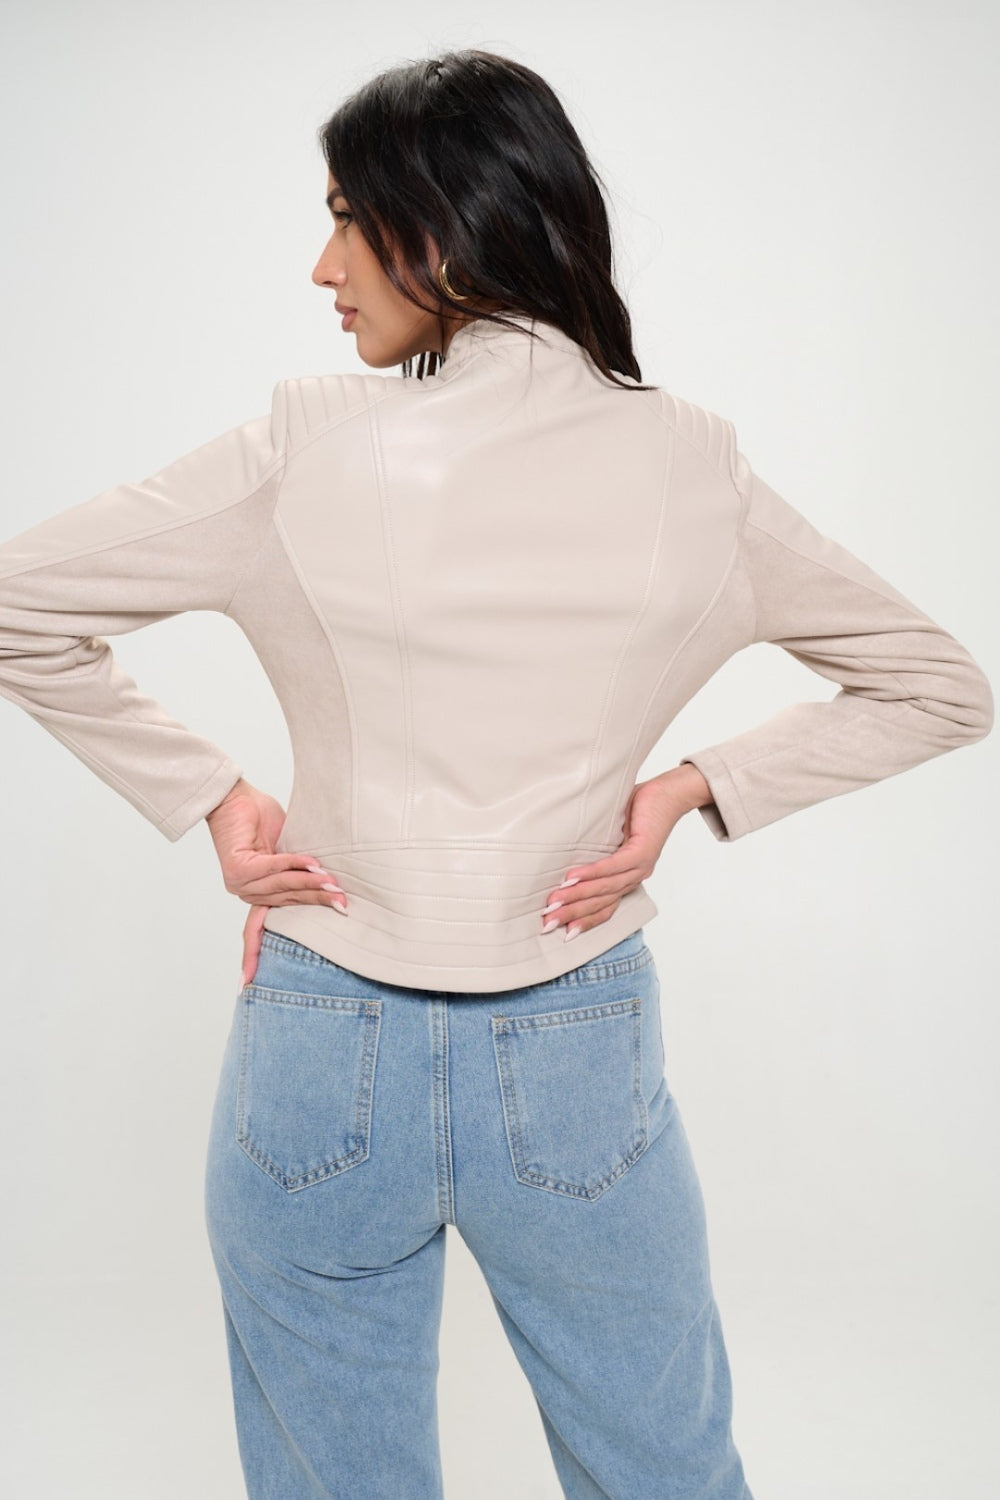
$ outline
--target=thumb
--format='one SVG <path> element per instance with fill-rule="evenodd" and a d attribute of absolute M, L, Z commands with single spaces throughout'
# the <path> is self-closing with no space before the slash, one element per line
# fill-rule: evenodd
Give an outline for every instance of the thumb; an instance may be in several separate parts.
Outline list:
<path fill-rule="evenodd" d="M 251 908 L 244 925 L 243 936 L 243 954 L 241 972 L 242 986 L 250 984 L 256 972 L 261 944 L 261 936 L 269 907 L 265 906 L 255 906 Z"/>

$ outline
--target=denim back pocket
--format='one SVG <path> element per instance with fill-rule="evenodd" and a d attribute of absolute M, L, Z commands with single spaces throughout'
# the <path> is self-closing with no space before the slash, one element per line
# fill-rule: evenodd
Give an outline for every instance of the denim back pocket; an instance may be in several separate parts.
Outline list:
<path fill-rule="evenodd" d="M 236 1127 L 237 1141 L 248 1156 L 287 1191 L 299 1190 L 343 1172 L 365 1160 L 369 1156 L 373 1091 L 382 1002 L 371 998 L 347 998 L 266 987 L 250 983 L 242 991 L 241 1044 Z"/>
<path fill-rule="evenodd" d="M 590 1201 L 600 1196 L 634 1163 L 648 1145 L 648 1113 L 642 1086 L 642 997 L 634 996 L 588 1006 L 533 1015 L 491 1017 L 493 1043 L 499 1076 L 506 1133 L 515 1176 L 521 1183 Z"/>

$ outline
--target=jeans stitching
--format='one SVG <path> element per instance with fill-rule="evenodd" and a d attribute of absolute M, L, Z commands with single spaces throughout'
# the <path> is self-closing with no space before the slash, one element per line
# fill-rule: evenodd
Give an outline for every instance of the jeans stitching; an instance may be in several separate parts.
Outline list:
<path fill-rule="evenodd" d="M 500 1077 L 502 1109 L 515 1178 L 524 1184 L 588 1201 L 595 1201 L 628 1170 L 648 1147 L 648 1108 L 642 1093 L 641 1044 L 642 997 L 631 997 L 625 1000 L 587 1008 L 583 1011 L 559 1012 L 544 1017 L 491 1017 L 494 1051 Z M 590 1189 L 548 1174 L 531 1171 L 524 1165 L 524 1141 L 507 1039 L 513 1030 L 531 1030 L 530 1022 L 540 1018 L 543 1027 L 631 1012 L 632 1018 L 632 1085 L 633 1105 L 637 1107 L 640 1122 L 638 1139 L 632 1149 Z"/>
<path fill-rule="evenodd" d="M 378 1000 L 309 995 L 250 984 L 243 991 L 241 1050 L 236 1102 L 236 1140 L 245 1154 L 289 1193 L 338 1175 L 366 1159 L 370 1155 L 374 1072 L 381 1018 L 381 1004 Z M 289 1003 L 315 1009 L 327 1009 L 356 1015 L 363 1023 L 362 1045 L 354 1112 L 354 1133 L 359 1143 L 350 1151 L 324 1162 L 307 1172 L 291 1175 L 250 1138 L 247 1119 L 251 1022 L 251 1002 L 255 992 L 259 1003 L 276 1004 Z M 281 994 L 283 1001 L 261 1001 L 260 995 Z"/>
<path fill-rule="evenodd" d="M 373 1078 L 381 1020 L 381 1005 L 374 1007 L 366 1002 L 366 1019 L 362 1041 L 361 1075 L 356 1108 L 356 1135 L 364 1142 L 365 1158 L 370 1154 L 373 1095 Z"/>
<path fill-rule="evenodd" d="M 625 1011 L 641 1008 L 642 1002 L 641 997 L 631 997 L 621 1000 L 568 1010 L 509 1017 L 497 1016 L 492 1017 L 495 1028 L 499 1031 L 518 1029 L 530 1030 L 552 1026 L 567 1025 L 603 1018 Z"/>
<path fill-rule="evenodd" d="M 261 935 L 262 945 L 288 954 L 297 958 L 303 963 L 319 967 L 339 967 L 330 960 L 292 939 L 264 928 Z"/>
<path fill-rule="evenodd" d="M 600 982 L 608 978 L 635 972 L 646 967 L 653 962 L 653 953 L 645 947 L 634 955 L 607 963 L 594 960 L 564 974 L 556 976 L 548 984 L 569 986 Z"/>

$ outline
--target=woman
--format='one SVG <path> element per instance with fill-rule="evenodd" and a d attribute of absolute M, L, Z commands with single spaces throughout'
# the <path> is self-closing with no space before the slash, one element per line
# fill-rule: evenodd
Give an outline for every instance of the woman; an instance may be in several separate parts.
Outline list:
<path fill-rule="evenodd" d="M 608 221 L 597 178 L 555 94 L 530 68 L 469 50 L 388 71 L 347 100 L 321 130 L 333 231 L 314 271 L 370 368 L 404 373 L 309 377 L 277 384 L 270 409 L 137 485 L 123 485 L 37 526 L 0 548 L 1 688 L 173 840 L 207 817 L 228 889 L 248 903 L 242 981 L 221 1073 L 208 1153 L 206 1215 L 222 1296 L 241 1456 L 250 1500 L 429 1500 L 442 1494 L 435 1395 L 446 1225 L 454 1224 L 478 1261 L 537 1404 L 564 1493 L 576 1500 L 744 1500 L 750 1494 L 732 1438 L 729 1372 L 710 1279 L 701 1193 L 664 1069 L 657 972 L 642 927 L 658 911 L 643 886 L 677 820 L 695 807 L 721 842 L 984 737 L 993 723 L 990 686 L 967 650 L 863 563 L 820 533 L 751 470 L 730 423 L 640 380 L 626 310 L 613 286 Z M 224 611 L 245 629 L 274 685 L 292 733 L 296 776 L 287 814 L 221 750 L 172 719 L 116 666 L 104 636 L 196 607 Z M 634 776 L 678 711 L 732 653 L 771 640 L 841 687 L 832 700 L 799 704 L 637 786 Z"/>

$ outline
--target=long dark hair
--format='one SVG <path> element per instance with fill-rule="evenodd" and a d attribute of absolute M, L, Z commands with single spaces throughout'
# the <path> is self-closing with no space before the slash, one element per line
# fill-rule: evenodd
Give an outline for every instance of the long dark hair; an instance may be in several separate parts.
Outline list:
<path fill-rule="evenodd" d="M 387 69 L 353 93 L 317 131 L 323 155 L 366 241 L 397 290 L 426 311 L 445 315 L 448 306 L 509 327 L 503 312 L 524 314 L 557 327 L 585 349 L 604 376 L 627 389 L 655 389 L 618 380 L 615 371 L 640 382 L 628 311 L 614 284 L 610 227 L 601 182 L 554 90 L 536 72 L 512 59 L 477 49 L 465 49 Z M 430 234 L 447 260 L 447 281 L 469 301 L 450 299 L 428 259 L 426 235 Z M 420 355 L 417 377 L 437 371 L 440 356 L 432 350 Z M 414 294 L 414 288 L 427 295 L 429 307 Z M 409 358 L 402 366 L 405 376 L 413 373 Z"/>

